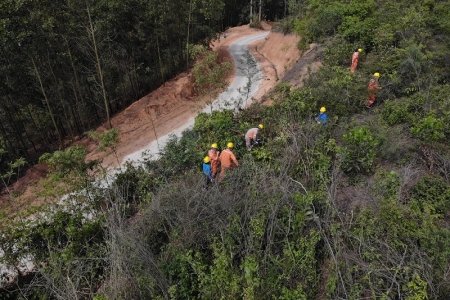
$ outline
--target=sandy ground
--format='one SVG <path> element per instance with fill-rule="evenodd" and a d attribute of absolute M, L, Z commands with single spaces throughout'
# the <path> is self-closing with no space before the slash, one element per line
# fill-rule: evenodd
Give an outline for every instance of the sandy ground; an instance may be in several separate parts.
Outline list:
<path fill-rule="evenodd" d="M 116 167 L 126 156 L 144 148 L 158 137 L 166 135 L 197 115 L 202 110 L 201 99 L 195 92 L 193 88 L 193 79 L 190 73 L 185 72 L 170 80 L 156 90 L 135 102 L 126 109 L 113 117 L 111 121 L 114 128 L 119 130 L 120 145 L 117 150 L 116 155 L 105 156 L 105 153 L 97 151 L 98 146 L 96 142 L 88 137 L 74 143 L 88 148 L 87 160 L 102 159 L 104 167 L 111 168 Z M 301 52 L 296 48 L 300 38 L 295 35 L 285 35 L 279 32 L 271 31 L 265 39 L 255 42 L 249 47 L 253 55 L 258 61 L 264 77 L 259 86 L 259 90 L 254 95 L 254 101 L 261 101 L 264 95 L 273 88 L 284 74 L 288 70 L 301 58 Z M 35 187 L 38 181 L 46 174 L 46 167 L 42 165 L 35 165 L 20 180 L 10 187 L 10 190 L 21 195 L 10 200 L 7 194 L 3 193 L 0 199 L 0 211 L 15 211 L 39 201 L 35 195 Z M 220 39 L 212 42 L 211 48 L 219 53 L 220 60 L 233 62 L 228 50 L 230 45 L 237 40 L 257 33 L 262 31 L 244 26 L 232 28 L 223 33 Z M 228 76 L 227 81 L 232 82 L 236 69 Z M 270 31 L 272 27 L 268 24 L 264 24 L 264 31 Z M 106 130 L 106 126 L 100 126 L 96 132 L 102 132 Z"/>

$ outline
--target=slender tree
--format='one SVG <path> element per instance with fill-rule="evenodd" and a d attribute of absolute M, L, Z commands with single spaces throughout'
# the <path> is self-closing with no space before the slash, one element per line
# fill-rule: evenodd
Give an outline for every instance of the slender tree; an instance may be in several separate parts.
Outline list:
<path fill-rule="evenodd" d="M 250 0 L 250 25 L 253 21 L 253 0 Z"/>
<path fill-rule="evenodd" d="M 34 59 L 30 57 L 36 77 L 39 83 L 40 88 L 43 96 L 50 116 L 54 127 L 54 129 L 57 134 L 59 142 L 60 147 L 64 146 L 63 145 L 62 140 L 62 136 L 56 122 L 55 116 L 51 107 L 49 98 L 45 89 L 43 83 L 41 76 Z"/>
<path fill-rule="evenodd" d="M 110 114 L 109 101 L 108 101 L 106 89 L 104 81 L 104 76 L 101 63 L 99 51 L 98 46 L 96 39 L 96 32 L 93 21 L 91 17 L 91 9 L 88 0 L 86 0 L 86 10 L 88 18 L 89 26 L 87 29 L 88 35 L 92 41 L 92 45 L 94 50 L 96 66 L 100 83 L 101 91 L 104 103 L 104 106 L 106 114 L 107 122 L 110 129 L 112 126 L 110 118 Z"/>

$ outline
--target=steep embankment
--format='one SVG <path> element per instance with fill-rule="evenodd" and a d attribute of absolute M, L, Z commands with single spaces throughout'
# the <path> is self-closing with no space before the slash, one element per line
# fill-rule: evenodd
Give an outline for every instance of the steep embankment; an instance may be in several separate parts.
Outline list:
<path fill-rule="evenodd" d="M 97 143 L 87 136 L 74 144 L 84 146 L 88 151 L 87 160 L 103 159 L 103 166 L 109 168 L 114 167 L 128 155 L 141 149 L 156 139 L 156 137 L 166 135 L 195 116 L 201 108 L 199 96 L 194 90 L 192 74 L 185 72 L 170 80 L 156 90 L 135 102 L 126 109 L 112 118 L 112 124 L 119 132 L 119 138 L 121 142 L 116 152 L 117 157 L 97 151 Z M 259 90 L 253 96 L 256 101 L 260 101 L 280 80 L 284 74 L 297 65 L 302 64 L 301 53 L 296 47 L 300 39 L 297 35 L 285 35 L 280 32 L 271 31 L 266 38 L 252 44 L 249 49 L 258 61 L 264 77 L 259 86 Z M 47 173 L 44 165 L 36 165 L 11 187 L 10 191 L 18 196 L 11 202 L 8 195 L 3 193 L 0 204 L 0 210 L 9 213 L 14 213 L 31 205 L 37 205 L 41 203 L 36 194 L 39 180 Z M 220 61 L 233 61 L 229 51 L 230 44 L 242 38 L 262 32 L 247 25 L 228 29 L 219 40 L 214 41 L 211 46 L 214 50 L 219 52 Z M 95 130 L 100 133 L 107 129 L 104 125 Z M 264 30 L 271 30 L 270 25 L 264 23 Z M 227 79 L 230 83 L 233 79 L 233 73 Z M 307 65 L 303 63 L 303 69 L 306 70 Z M 300 76 L 297 85 L 302 81 Z"/>

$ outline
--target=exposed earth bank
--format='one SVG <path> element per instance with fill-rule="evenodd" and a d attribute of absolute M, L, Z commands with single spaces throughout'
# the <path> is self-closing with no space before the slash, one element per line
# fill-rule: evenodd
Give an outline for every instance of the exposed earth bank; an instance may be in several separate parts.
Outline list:
<path fill-rule="evenodd" d="M 119 132 L 120 144 L 115 155 L 105 156 L 105 153 L 97 151 L 98 145 L 92 138 L 85 137 L 74 144 L 85 146 L 88 151 L 87 160 L 102 159 L 104 168 L 112 168 L 118 166 L 118 161 L 122 162 L 124 157 L 143 148 L 159 136 L 166 135 L 186 122 L 200 111 L 203 103 L 193 87 L 193 78 L 189 72 L 185 72 L 172 79 L 156 90 L 140 99 L 112 118 L 111 123 Z M 271 31 L 265 39 L 253 43 L 249 48 L 251 52 L 257 60 L 264 77 L 260 84 L 258 92 L 253 96 L 256 101 L 261 101 L 268 92 L 286 75 L 286 81 L 299 88 L 309 73 L 308 69 L 314 71 L 320 66 L 320 62 L 317 58 L 318 51 L 316 45 L 311 45 L 311 49 L 303 53 L 296 47 L 301 38 L 293 34 L 285 35 L 281 32 L 272 29 L 271 24 L 263 23 L 263 30 Z M 19 180 L 8 189 L 18 196 L 12 202 L 4 190 L 0 199 L 0 211 L 14 213 L 27 206 L 40 204 L 42 202 L 35 196 L 38 181 L 46 174 L 46 167 L 42 165 L 35 165 Z M 219 53 L 220 60 L 233 62 L 228 50 L 229 45 L 241 38 L 261 32 L 261 30 L 251 28 L 247 25 L 231 28 L 221 34 L 220 39 L 211 42 L 211 48 Z M 99 127 L 96 131 L 100 133 L 106 130 L 105 125 Z M 234 70 L 227 79 L 230 83 L 233 78 Z"/>

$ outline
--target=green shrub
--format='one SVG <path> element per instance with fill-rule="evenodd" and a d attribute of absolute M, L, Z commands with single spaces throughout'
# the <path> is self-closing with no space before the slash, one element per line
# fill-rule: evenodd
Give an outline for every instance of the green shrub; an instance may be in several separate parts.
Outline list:
<path fill-rule="evenodd" d="M 365 50 L 360 55 L 360 62 L 358 68 L 361 68 L 362 59 L 366 54 L 365 46 L 359 42 L 351 43 L 344 38 L 342 35 L 337 35 L 332 37 L 330 41 L 331 46 L 327 46 L 324 52 L 324 64 L 330 66 L 341 66 L 350 70 L 351 60 L 352 55 L 356 48 L 362 48 Z"/>
<path fill-rule="evenodd" d="M 279 22 L 274 25 L 274 29 L 278 29 L 279 28 L 284 34 L 288 34 L 293 32 L 295 27 L 294 22 L 295 19 L 291 18 L 286 18 L 279 21 Z"/>
<path fill-rule="evenodd" d="M 313 87 L 308 89 L 309 95 L 308 99 L 311 99 L 315 102 L 309 102 L 309 105 L 315 106 L 316 104 L 317 109 L 321 106 L 326 106 L 329 113 L 329 115 L 346 116 L 359 110 L 359 108 L 365 101 L 367 97 L 367 93 L 366 89 L 367 85 L 367 81 L 361 81 L 361 79 L 350 74 L 348 65 L 347 67 L 336 66 L 330 67 L 326 66 L 322 67 L 318 73 L 312 75 L 307 82 L 308 86 Z M 326 53 L 334 50 L 325 50 Z"/>
<path fill-rule="evenodd" d="M 414 116 L 409 112 L 408 102 L 404 101 L 394 100 L 396 101 L 391 101 L 387 100 L 381 108 L 380 113 L 382 120 L 391 126 L 398 124 L 405 123 L 410 123 L 414 120 Z"/>
<path fill-rule="evenodd" d="M 99 162 L 95 160 L 86 162 L 87 149 L 81 146 L 73 146 L 63 151 L 59 150 L 51 154 L 47 153 L 43 154 L 39 159 L 39 162 L 45 164 L 49 167 L 50 173 L 46 179 L 39 182 L 44 189 L 38 193 L 42 196 L 58 197 L 87 187 L 94 178 L 95 172 L 91 172 L 95 169 Z M 62 184 L 56 184 L 54 183 L 64 183 Z"/>
<path fill-rule="evenodd" d="M 450 207 L 450 185 L 441 178 L 436 176 L 426 175 L 419 180 L 410 191 L 411 197 L 419 207 L 422 212 L 425 204 L 431 205 L 434 211 L 442 215 L 445 215 L 449 211 Z"/>
<path fill-rule="evenodd" d="M 129 203 L 138 204 L 142 202 L 142 201 L 147 202 L 151 200 L 151 194 L 158 188 L 162 181 L 162 180 L 158 174 L 147 172 L 144 168 L 139 166 L 135 166 L 129 163 L 125 163 L 125 170 L 117 175 L 114 182 L 114 186 L 118 189 L 122 197 Z"/>
<path fill-rule="evenodd" d="M 376 180 L 375 189 L 374 189 L 378 196 L 383 199 L 388 199 L 397 200 L 399 197 L 401 179 L 398 173 L 394 171 L 381 170 L 374 175 Z"/>
<path fill-rule="evenodd" d="M 379 123 L 377 127 L 373 127 L 376 132 L 376 137 L 380 138 L 379 152 L 379 156 L 387 162 L 391 163 L 397 166 L 402 166 L 415 159 L 417 152 L 417 140 L 412 138 L 409 133 L 410 129 L 408 125 L 404 124 L 389 126 L 385 126 Z"/>
<path fill-rule="evenodd" d="M 274 92 L 275 94 L 278 93 L 289 95 L 292 85 L 293 84 L 283 82 L 278 84 L 274 87 Z"/>
<path fill-rule="evenodd" d="M 257 14 L 253 14 L 252 16 L 252 20 L 250 24 L 249 23 L 250 28 L 263 29 L 261 23 L 261 21 L 259 21 L 259 16 Z"/>
<path fill-rule="evenodd" d="M 332 3 L 323 5 L 319 4 L 311 3 L 311 7 L 316 6 L 315 14 L 316 14 L 314 18 L 310 19 L 306 26 L 305 30 L 300 30 L 300 33 L 304 33 L 307 35 L 303 35 L 310 40 L 316 40 L 319 38 L 329 36 L 337 33 L 338 26 L 342 23 L 344 15 L 343 8 L 344 3 L 338 2 Z"/>
<path fill-rule="evenodd" d="M 439 2 L 434 4 L 433 7 L 433 12 L 429 15 L 431 15 L 431 17 L 428 21 L 433 30 L 436 34 L 450 34 L 450 20 L 444 16 L 448 16 L 450 13 L 450 7 L 449 3 L 445 2 Z"/>
<path fill-rule="evenodd" d="M 52 299 L 58 297 L 58 295 L 65 294 L 67 298 L 75 299 L 82 296 L 88 297 L 96 292 L 95 287 L 99 286 L 105 273 L 106 263 L 104 258 L 105 250 L 105 231 L 103 227 L 104 221 L 103 217 L 93 217 L 92 211 L 85 207 L 83 212 L 82 205 L 70 206 L 68 199 L 65 207 L 72 212 L 56 211 L 57 205 L 47 210 L 40 210 L 40 216 L 34 220 L 25 219 L 21 222 L 16 221 L 9 224 L 9 228 L 3 228 L 0 240 L 2 254 L 1 263 L 15 267 L 25 260 L 30 260 L 36 268 L 33 283 L 21 290 L 23 299 L 36 299 L 32 297 L 42 295 L 43 299 Z M 70 289 L 66 286 L 68 282 L 72 283 Z M 85 217 L 90 213 L 90 219 Z"/>
<path fill-rule="evenodd" d="M 200 138 L 199 134 L 193 130 L 187 130 L 183 132 L 181 139 L 174 134 L 170 136 L 162 152 L 161 157 L 156 164 L 159 165 L 159 171 L 167 177 L 173 177 L 184 174 L 187 172 L 192 171 L 192 166 L 200 166 L 204 155 L 205 150 L 197 148 L 198 143 Z"/>
<path fill-rule="evenodd" d="M 215 111 L 211 114 L 203 113 L 199 114 L 195 119 L 193 130 L 199 135 L 199 144 L 205 146 L 204 150 L 209 149 L 211 143 L 217 142 L 220 147 L 225 147 L 227 142 L 234 140 L 234 134 L 233 130 L 234 126 L 234 114 L 232 110 L 224 110 L 222 111 Z"/>
<path fill-rule="evenodd" d="M 279 104 L 279 108 L 282 110 L 275 109 L 273 112 L 280 118 L 285 118 L 289 120 L 297 120 L 302 119 L 309 115 L 313 112 L 311 102 L 312 99 L 311 94 L 309 89 L 298 89 L 290 92 L 287 96 L 287 100 Z"/>
<path fill-rule="evenodd" d="M 445 134 L 446 137 L 450 137 L 450 103 L 449 99 L 450 91 L 450 85 L 446 84 L 444 85 L 434 86 L 426 95 L 426 97 L 424 97 L 423 106 L 426 111 L 429 111 L 429 114 L 433 114 L 436 118 L 440 120 L 443 126 L 441 131 Z"/>
<path fill-rule="evenodd" d="M 338 29 L 340 34 L 347 40 L 351 43 L 359 42 L 365 49 L 369 49 L 373 48 L 373 37 L 372 31 L 375 26 L 376 22 L 375 18 L 365 17 L 362 19 L 358 16 L 353 15 L 349 15 L 344 18 L 342 23 Z"/>
<path fill-rule="evenodd" d="M 412 128 L 411 127 L 411 132 L 413 136 L 427 142 L 433 142 L 442 140 L 445 138 L 444 127 L 442 120 L 436 118 L 434 112 L 429 112 L 428 116 L 416 122 Z"/>
<path fill-rule="evenodd" d="M 323 9 L 318 11 L 318 16 L 314 23 L 312 23 L 310 28 L 317 34 L 324 36 L 330 36 L 336 34 L 338 30 L 339 25 L 343 22 L 344 14 L 341 5 L 339 5 L 340 2 L 328 6 Z M 328 20 L 325 23 L 324 20 Z"/>
<path fill-rule="evenodd" d="M 367 127 L 363 126 L 362 127 L 350 129 L 348 133 L 344 134 L 343 139 L 345 146 L 339 147 L 338 150 L 338 154 L 341 160 L 341 168 L 346 172 L 362 172 L 366 173 L 371 171 L 374 166 L 374 164 L 376 157 L 379 140 L 373 137 L 371 133 Z"/>

